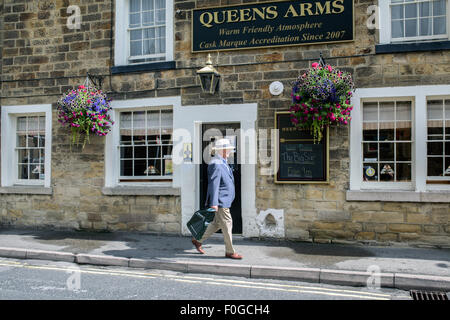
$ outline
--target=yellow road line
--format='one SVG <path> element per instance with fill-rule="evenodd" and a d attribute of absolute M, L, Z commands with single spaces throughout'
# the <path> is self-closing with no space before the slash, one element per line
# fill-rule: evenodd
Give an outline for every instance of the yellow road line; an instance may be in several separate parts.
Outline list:
<path fill-rule="evenodd" d="M 76 268 L 46 265 L 48 266 L 38 266 L 12 261 L 0 261 L 0 266 L 20 267 L 24 268 L 63 271 L 67 272 L 72 271 L 90 274 L 110 275 L 152 279 L 157 278 L 165 278 L 176 281 L 192 283 L 204 283 L 218 285 L 224 285 L 238 287 L 283 291 L 288 292 L 307 293 L 322 294 L 334 296 L 341 296 L 362 298 L 366 299 L 389 300 L 390 295 L 385 294 L 339 289 L 335 289 L 316 287 L 267 283 L 225 279 L 215 279 L 203 277 L 189 276 L 166 275 L 162 274 L 120 270 L 106 270 L 95 268 Z M 296 288 L 294 289 L 287 289 L 289 288 Z"/>

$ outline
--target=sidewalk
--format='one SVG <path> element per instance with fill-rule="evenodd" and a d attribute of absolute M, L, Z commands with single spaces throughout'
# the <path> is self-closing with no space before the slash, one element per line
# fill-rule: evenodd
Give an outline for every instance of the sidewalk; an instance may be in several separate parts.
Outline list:
<path fill-rule="evenodd" d="M 103 233 L 68 231 L 43 231 L 12 229 L 4 229 L 0 230 L 0 257 L 53 260 L 102 265 L 110 265 L 156 269 L 162 269 L 193 273 L 218 274 L 260 278 L 285 279 L 321 283 L 360 286 L 366 286 L 368 278 L 377 272 L 381 272 L 381 286 L 406 290 L 418 289 L 450 291 L 450 249 L 417 248 L 407 247 L 390 247 L 315 243 L 249 239 L 235 236 L 233 240 L 236 251 L 245 257 L 241 260 L 232 260 L 224 257 L 224 245 L 222 235 L 216 234 L 205 242 L 203 247 L 207 255 L 198 254 L 191 242 L 190 237 L 123 232 Z"/>

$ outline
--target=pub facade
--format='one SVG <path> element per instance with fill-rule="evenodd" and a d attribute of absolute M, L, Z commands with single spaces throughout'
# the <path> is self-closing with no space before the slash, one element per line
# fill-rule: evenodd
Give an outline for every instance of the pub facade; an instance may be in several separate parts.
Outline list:
<path fill-rule="evenodd" d="M 205 203 L 206 171 L 212 143 L 219 137 L 228 137 L 236 145 L 236 154 L 229 161 L 235 176 L 237 195 L 231 209 L 234 223 L 233 233 L 248 237 L 263 237 L 327 243 L 357 242 L 379 244 L 401 243 L 450 246 L 450 4 L 448 0 L 332 0 L 328 1 L 162 0 L 79 0 L 14 1 L 5 0 L 0 3 L 1 127 L 1 153 L 0 223 L 2 227 L 151 232 L 190 235 L 185 222 Z M 308 131 L 298 129 L 290 119 L 293 83 L 316 62 L 352 74 L 355 89 L 351 97 L 351 123 L 327 127 L 319 144 Z M 70 129 L 58 122 L 57 102 L 66 93 L 82 84 L 99 88 L 112 100 L 110 114 L 114 123 L 106 136 L 91 135 L 85 146 L 73 143 Z"/>

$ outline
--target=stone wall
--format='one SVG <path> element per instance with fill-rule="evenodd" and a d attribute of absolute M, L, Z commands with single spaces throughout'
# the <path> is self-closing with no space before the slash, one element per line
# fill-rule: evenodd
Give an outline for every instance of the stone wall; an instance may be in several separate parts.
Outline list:
<path fill-rule="evenodd" d="M 181 96 L 183 105 L 258 103 L 258 129 L 269 129 L 274 127 L 274 112 L 289 109 L 291 83 L 322 53 L 327 62 L 353 74 L 357 87 L 372 87 L 450 84 L 450 51 L 445 51 L 374 54 L 379 32 L 366 28 L 367 6 L 376 4 L 377 0 L 355 0 L 355 41 L 347 43 L 308 45 L 278 48 L 231 51 L 212 54 L 213 62 L 221 75 L 220 91 L 213 96 L 202 92 L 195 72 L 206 62 L 206 53 L 191 54 L 191 9 L 249 2 L 245 0 L 174 0 L 176 13 L 174 23 L 174 53 L 177 69 L 152 72 L 139 72 L 111 75 L 109 67 L 114 64 L 110 44 L 114 34 L 110 0 L 76 0 L 18 1 L 4 0 L 4 20 L 2 68 L 2 105 L 53 103 L 63 92 L 83 82 L 87 71 L 105 76 L 104 88 L 115 100 L 147 97 Z M 344 199 L 349 186 L 349 129 L 343 127 L 330 130 L 330 185 L 275 185 L 272 176 L 259 175 L 261 167 L 257 167 L 256 206 L 258 212 L 271 208 L 284 209 L 285 233 L 288 239 L 314 240 L 318 242 L 337 241 L 393 241 L 450 244 L 449 205 L 440 203 L 349 202 Z M 180 232 L 180 198 L 175 196 L 106 196 L 101 193 L 103 182 L 104 139 L 94 139 L 84 151 L 76 150 L 69 151 L 69 137 L 55 120 L 53 126 L 52 177 L 53 196 L 25 195 L 1 195 L 1 224 L 51 226 L 119 230 Z M 82 30 L 71 30 L 66 27 L 68 4 L 80 6 L 82 14 Z M 275 80 L 283 82 L 285 89 L 283 95 L 274 97 L 269 94 L 268 87 Z M 267 148 L 270 155 L 270 143 Z"/>

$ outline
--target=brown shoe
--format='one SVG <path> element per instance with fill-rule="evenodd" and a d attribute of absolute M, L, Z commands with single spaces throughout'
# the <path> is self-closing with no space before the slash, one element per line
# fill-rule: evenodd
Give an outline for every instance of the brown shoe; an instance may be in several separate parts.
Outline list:
<path fill-rule="evenodd" d="M 225 256 L 228 258 L 235 259 L 241 259 L 244 258 L 240 255 L 236 253 L 231 253 L 233 254 L 228 253 L 227 252 Z"/>
<path fill-rule="evenodd" d="M 192 239 L 192 242 L 193 244 L 196 248 L 199 253 L 204 254 L 205 254 L 205 252 L 202 248 L 201 246 L 203 245 L 198 241 L 196 239 Z"/>

